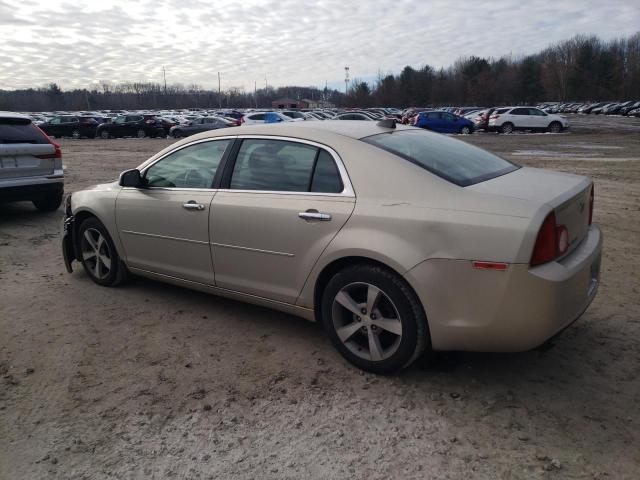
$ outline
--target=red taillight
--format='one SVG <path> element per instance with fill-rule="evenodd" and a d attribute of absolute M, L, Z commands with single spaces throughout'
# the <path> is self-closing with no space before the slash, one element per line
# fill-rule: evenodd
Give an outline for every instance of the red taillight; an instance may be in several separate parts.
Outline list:
<path fill-rule="evenodd" d="M 554 212 L 551 212 L 545 219 L 538 233 L 532 255 L 530 265 L 534 266 L 550 262 L 567 251 L 569 246 L 569 233 L 567 229 L 564 225 L 557 225 Z"/>
<path fill-rule="evenodd" d="M 589 206 L 589 225 L 593 224 L 592 223 L 593 218 L 594 198 L 594 185 L 592 184 L 590 195 Z"/>
<path fill-rule="evenodd" d="M 488 118 L 494 119 L 498 119 L 499 117 L 499 115 L 497 114 L 493 114 Z"/>
<path fill-rule="evenodd" d="M 62 154 L 61 150 L 60 145 L 55 142 L 41 129 L 36 125 L 32 124 L 32 126 L 38 130 L 47 140 L 50 144 L 54 146 L 55 150 L 53 154 L 36 155 L 37 158 L 44 159 L 51 159 L 62 158 Z"/>

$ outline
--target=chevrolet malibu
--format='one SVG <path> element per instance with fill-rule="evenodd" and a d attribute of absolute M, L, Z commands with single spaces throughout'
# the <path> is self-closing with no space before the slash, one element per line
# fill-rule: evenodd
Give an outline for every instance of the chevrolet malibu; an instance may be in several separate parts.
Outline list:
<path fill-rule="evenodd" d="M 592 222 L 594 191 L 590 178 L 522 167 L 459 140 L 386 120 L 378 122 L 334 121 L 245 126 L 240 133 L 223 129 L 202 133 L 172 144 L 136 168 L 122 173 L 118 181 L 77 192 L 65 200 L 63 251 L 68 272 L 77 259 L 93 282 L 113 287 L 133 274 L 269 307 L 322 323 L 335 348 L 352 364 L 375 373 L 390 373 L 407 366 L 424 353 L 434 350 L 523 351 L 540 345 L 576 320 L 590 304 L 597 291 L 603 235 Z"/>

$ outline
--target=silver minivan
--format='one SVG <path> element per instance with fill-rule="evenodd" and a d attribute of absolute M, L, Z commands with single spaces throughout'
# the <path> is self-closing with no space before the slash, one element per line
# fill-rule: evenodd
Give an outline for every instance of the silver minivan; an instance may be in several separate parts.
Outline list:
<path fill-rule="evenodd" d="M 61 151 L 60 146 L 51 140 L 45 133 L 32 123 L 31 118 L 25 115 L 9 112 L 0 112 L 0 203 L 19 201 L 32 201 L 36 208 L 42 211 L 53 211 L 59 208 L 63 198 L 64 180 Z"/>

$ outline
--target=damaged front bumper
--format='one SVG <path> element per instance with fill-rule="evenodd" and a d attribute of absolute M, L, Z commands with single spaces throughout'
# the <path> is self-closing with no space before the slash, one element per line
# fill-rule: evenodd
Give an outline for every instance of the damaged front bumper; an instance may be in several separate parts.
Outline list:
<path fill-rule="evenodd" d="M 75 218 L 72 213 L 71 208 L 71 195 L 68 195 L 65 200 L 64 208 L 65 214 L 63 221 L 62 236 L 62 250 L 65 266 L 68 272 L 72 274 L 72 262 L 77 259 L 74 245 L 75 231 Z"/>

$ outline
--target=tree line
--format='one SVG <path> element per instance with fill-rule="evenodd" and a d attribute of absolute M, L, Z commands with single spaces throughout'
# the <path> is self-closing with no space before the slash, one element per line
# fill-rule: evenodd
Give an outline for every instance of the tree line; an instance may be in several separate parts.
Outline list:
<path fill-rule="evenodd" d="M 404 107 L 415 106 L 472 105 L 482 106 L 516 104 L 531 104 L 543 101 L 640 100 L 640 31 L 630 37 L 606 41 L 594 36 L 579 35 L 551 46 L 535 54 L 522 57 L 483 58 L 474 56 L 461 58 L 448 68 L 435 69 L 428 65 L 416 68 L 407 65 L 399 74 L 379 74 L 374 82 L 369 83 L 355 79 L 351 82 L 346 94 L 335 89 L 293 86 L 273 88 L 267 87 L 249 92 L 236 86 L 222 91 L 205 89 L 197 85 L 166 85 L 150 82 L 103 83 L 90 89 L 62 90 L 55 82 L 43 87 L 18 90 L 0 90 L 0 110 L 31 111 L 124 109 L 225 108 L 259 108 L 270 107 L 272 101 L 281 98 L 323 100 L 339 106 L 356 107 L 389 106 Z"/>

